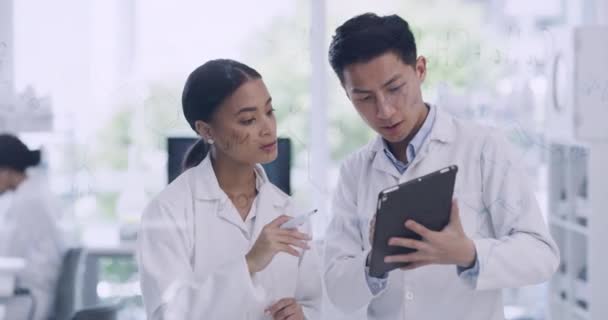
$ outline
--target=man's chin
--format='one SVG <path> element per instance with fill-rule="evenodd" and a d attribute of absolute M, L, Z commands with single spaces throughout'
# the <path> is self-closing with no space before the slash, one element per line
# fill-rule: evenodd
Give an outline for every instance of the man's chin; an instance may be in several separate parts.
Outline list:
<path fill-rule="evenodd" d="M 386 132 L 381 131 L 379 132 L 378 132 L 382 137 L 384 140 L 390 143 L 399 143 L 405 140 L 407 136 L 407 134 L 406 133 L 394 134 L 389 134 Z"/>

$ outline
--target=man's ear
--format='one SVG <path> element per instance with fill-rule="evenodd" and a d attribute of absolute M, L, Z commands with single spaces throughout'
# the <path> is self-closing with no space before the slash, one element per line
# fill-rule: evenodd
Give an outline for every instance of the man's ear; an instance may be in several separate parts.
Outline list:
<path fill-rule="evenodd" d="M 213 138 L 211 126 L 207 123 L 201 120 L 196 120 L 195 123 L 195 129 L 198 135 L 204 139 L 206 141 L 212 140 L 215 138 Z"/>
<path fill-rule="evenodd" d="M 415 71 L 417 76 L 420 81 L 420 83 L 424 82 L 426 75 L 427 71 L 426 62 L 426 58 L 423 56 L 419 56 L 416 61 L 415 67 Z"/>

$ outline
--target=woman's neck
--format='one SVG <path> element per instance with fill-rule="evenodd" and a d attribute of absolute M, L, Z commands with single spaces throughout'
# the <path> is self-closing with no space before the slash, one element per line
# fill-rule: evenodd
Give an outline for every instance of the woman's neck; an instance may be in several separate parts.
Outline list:
<path fill-rule="evenodd" d="M 255 173 L 254 165 L 240 163 L 220 154 L 214 154 L 211 158 L 212 165 L 220 187 L 223 191 L 229 195 L 255 194 Z"/>

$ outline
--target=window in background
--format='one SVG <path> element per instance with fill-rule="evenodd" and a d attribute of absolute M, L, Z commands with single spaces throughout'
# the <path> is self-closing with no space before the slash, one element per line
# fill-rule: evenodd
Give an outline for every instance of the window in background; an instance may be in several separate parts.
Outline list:
<path fill-rule="evenodd" d="M 253 3 L 232 0 L 215 3 L 195 1 L 142 1 L 138 0 L 112 1 L 96 0 L 77 3 L 62 0 L 46 5 L 29 0 L 15 2 L 16 82 L 18 91 L 30 85 L 41 95 L 50 95 L 55 116 L 54 130 L 36 135 L 36 140 L 45 145 L 48 152 L 53 188 L 63 200 L 66 220 L 76 221 L 76 231 L 85 242 L 115 246 L 119 241 L 118 226 L 136 223 L 147 201 L 166 185 L 166 137 L 170 135 L 194 136 L 181 113 L 181 91 L 187 75 L 196 67 L 212 58 L 233 58 L 252 65 L 264 75 L 267 68 L 261 60 L 247 55 L 253 48 L 276 40 L 261 34 L 272 25 L 290 19 L 296 10 L 295 4 L 282 1 L 270 1 L 262 8 Z M 291 34 L 292 42 L 282 46 L 283 50 L 298 53 L 306 53 L 307 37 L 306 31 L 299 31 L 300 38 Z M 292 96 L 288 90 L 270 84 L 271 92 L 276 94 L 281 114 L 285 114 Z M 302 71 L 308 69 L 308 64 L 300 63 Z"/>
<path fill-rule="evenodd" d="M 15 0 L 15 69 L 17 91 L 32 86 L 39 96 L 51 96 L 55 119 L 53 131 L 31 138 L 46 146 L 54 190 L 62 197 L 66 219 L 77 222 L 75 228 L 85 241 L 115 244 L 119 242 L 118 226 L 136 223 L 144 205 L 166 185 L 166 136 L 195 136 L 181 115 L 181 89 L 188 73 L 207 60 L 220 57 L 241 60 L 259 70 L 273 96 L 280 136 L 291 138 L 293 151 L 292 192 L 297 203 L 304 208 L 310 206 L 314 195 L 329 199 L 330 192 L 321 191 L 335 184 L 340 161 L 374 137 L 350 104 L 327 62 L 327 141 L 332 161 L 320 163 L 310 153 L 310 124 L 320 116 L 310 111 L 312 74 L 310 37 L 312 13 L 309 1 L 265 1 L 263 6 L 255 2 L 229 0 L 220 2 L 143 0 L 95 0 L 80 2 L 61 0 L 45 3 L 32 0 Z M 502 14 L 504 1 L 403 0 L 367 1 L 325 0 L 326 42 L 320 50 L 326 51 L 335 28 L 352 16 L 369 11 L 384 14 L 397 13 L 410 22 L 417 38 L 419 54 L 427 56 L 429 72 L 423 88 L 425 98 L 457 116 L 470 118 L 506 129 L 522 149 L 532 177 L 541 177 L 544 146 L 542 131 L 544 99 L 547 82 L 546 50 L 552 45 L 547 25 L 564 24 L 564 8 L 554 5 L 536 6 L 537 16 L 531 15 L 530 10 L 518 11 L 524 3 L 509 4 L 510 15 Z M 524 291 L 509 291 L 505 302 L 517 306 L 532 300 L 535 304 L 511 310 L 529 316 L 542 317 L 542 310 L 532 310 L 542 298 L 542 289 L 535 288 Z M 109 262 L 103 266 L 111 281 L 122 282 L 130 267 Z M 313 165 L 322 165 L 329 174 L 329 186 L 317 186 L 310 176 Z M 322 236 L 330 216 L 315 229 Z M 543 184 L 536 184 L 542 202 Z M 101 287 L 101 293 L 111 292 Z"/>
<path fill-rule="evenodd" d="M 52 188 L 62 200 L 64 221 L 68 223 L 73 244 L 107 247 L 123 246 L 122 239 L 132 240 L 140 214 L 147 202 L 166 185 L 166 136 L 195 136 L 181 114 L 181 93 L 186 77 L 192 70 L 208 60 L 218 58 L 234 58 L 255 67 L 265 77 L 278 109 L 279 133 L 285 135 L 287 127 L 295 133 L 290 136 L 299 137 L 307 115 L 296 111 L 295 105 L 303 106 L 309 95 L 305 89 L 297 95 L 288 88 L 307 87 L 306 73 L 310 66 L 307 56 L 307 7 L 305 2 L 268 1 L 262 6 L 254 2 L 228 0 L 220 2 L 197 1 L 95 0 L 80 2 L 60 0 L 45 5 L 32 0 L 15 1 L 16 83 L 18 92 L 31 85 L 39 96 L 50 96 L 55 117 L 53 131 L 34 134 L 29 140 L 45 146 L 48 151 Z M 137 296 L 139 289 L 132 259 L 101 260 L 96 296 L 105 302 Z M 279 63 L 284 70 L 270 68 L 266 55 L 252 55 L 257 47 L 270 46 L 278 39 L 269 31 L 281 24 L 294 24 L 296 32 L 284 30 L 290 41 L 281 44 L 281 50 L 294 54 Z M 279 75 L 292 73 L 299 74 L 301 81 L 286 83 Z M 294 148 L 305 150 L 306 144 L 294 144 Z M 133 311 L 133 319 L 140 319 L 141 312 Z M 141 302 L 136 299 L 129 302 L 141 308 Z M 306 163 L 296 162 L 295 167 L 306 168 Z M 298 141 L 307 141 L 306 133 Z"/>

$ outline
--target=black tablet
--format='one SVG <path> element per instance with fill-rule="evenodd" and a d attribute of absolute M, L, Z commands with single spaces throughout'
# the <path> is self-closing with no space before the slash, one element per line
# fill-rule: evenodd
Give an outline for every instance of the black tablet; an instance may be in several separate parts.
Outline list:
<path fill-rule="evenodd" d="M 407 265 L 402 263 L 384 263 L 384 257 L 391 255 L 412 253 L 415 249 L 392 246 L 388 245 L 389 238 L 395 237 L 410 238 L 420 240 L 420 236 L 403 226 L 407 220 L 411 219 L 434 231 L 441 231 L 449 222 L 453 193 L 458 166 L 453 165 L 429 174 L 381 191 L 378 198 L 376 221 L 370 261 L 370 276 L 379 277 L 389 271 Z"/>

